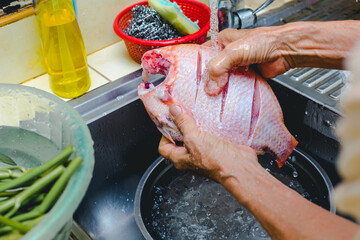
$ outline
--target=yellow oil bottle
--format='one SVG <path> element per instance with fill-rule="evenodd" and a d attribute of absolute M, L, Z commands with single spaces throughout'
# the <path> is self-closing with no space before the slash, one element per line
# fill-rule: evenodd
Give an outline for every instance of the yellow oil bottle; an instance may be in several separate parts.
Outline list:
<path fill-rule="evenodd" d="M 50 84 L 51 88 L 56 95 L 65 98 L 75 98 L 85 93 L 90 88 L 90 79 L 87 64 L 86 52 L 83 40 L 75 14 L 71 0 L 37 0 L 35 6 L 41 40 L 45 66 L 50 77 Z"/>

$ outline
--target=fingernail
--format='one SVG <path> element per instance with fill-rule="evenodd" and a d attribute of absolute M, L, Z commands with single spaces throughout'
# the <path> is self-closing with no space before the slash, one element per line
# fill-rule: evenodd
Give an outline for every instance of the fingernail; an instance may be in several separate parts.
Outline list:
<path fill-rule="evenodd" d="M 208 84 L 208 85 L 210 89 L 214 89 L 218 87 L 218 85 L 216 81 L 210 80 Z"/>
<path fill-rule="evenodd" d="M 182 110 L 180 106 L 176 105 L 171 105 L 170 108 L 170 114 L 175 117 L 179 115 L 180 114 Z"/>
<path fill-rule="evenodd" d="M 218 86 L 216 81 L 209 80 L 207 85 L 205 89 L 207 93 L 212 95 L 216 93 L 217 92 L 219 87 Z"/>

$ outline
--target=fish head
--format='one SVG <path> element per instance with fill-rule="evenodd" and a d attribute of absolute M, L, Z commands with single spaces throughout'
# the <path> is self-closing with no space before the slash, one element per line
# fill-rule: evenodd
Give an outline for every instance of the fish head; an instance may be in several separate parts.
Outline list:
<path fill-rule="evenodd" d="M 143 78 L 143 82 L 138 87 L 138 94 L 146 109 L 150 117 L 162 134 L 171 141 L 175 143 L 175 141 L 184 141 L 181 133 L 174 122 L 169 112 L 169 105 L 175 102 L 171 95 L 171 89 L 174 83 L 176 74 L 174 71 L 174 67 L 176 62 L 176 58 L 173 54 L 173 46 L 163 48 L 151 50 L 145 53 L 142 58 Z M 165 76 L 165 80 L 156 87 L 148 81 L 150 79 L 148 75 L 149 74 L 160 74 Z"/>
<path fill-rule="evenodd" d="M 177 141 L 183 141 L 183 136 L 174 122 L 172 117 L 169 111 L 169 105 L 174 103 L 172 98 L 166 85 L 160 85 L 156 87 L 151 83 L 147 82 L 141 83 L 138 87 L 138 94 L 140 98 L 143 103 L 148 114 L 152 120 L 156 125 L 159 131 L 168 139 L 174 143 Z"/>

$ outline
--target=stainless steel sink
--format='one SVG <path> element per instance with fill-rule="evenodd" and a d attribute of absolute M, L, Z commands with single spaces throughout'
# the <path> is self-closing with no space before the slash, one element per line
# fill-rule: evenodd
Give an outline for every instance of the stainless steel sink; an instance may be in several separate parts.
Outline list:
<path fill-rule="evenodd" d="M 158 156 L 158 144 L 161 136 L 154 124 L 148 116 L 137 95 L 137 87 L 141 80 L 141 70 L 94 90 L 83 97 L 70 101 L 74 108 L 78 110 L 87 123 L 94 141 L 95 157 L 95 168 L 92 180 L 86 195 L 73 218 L 84 231 L 79 239 L 125 239 L 129 240 L 136 239 L 144 239 L 136 224 L 134 216 L 134 198 L 136 188 L 141 177 L 145 171 Z M 322 125 L 323 122 L 334 122 L 338 115 L 301 95 L 273 81 L 268 80 L 278 98 L 283 110 L 286 125 L 299 142 L 299 147 L 313 157 L 325 170 L 335 185 L 339 180 L 335 170 L 335 161 L 338 149 L 338 143 L 330 128 Z M 163 76 L 153 75 L 150 80 L 156 85 L 163 80 Z M 317 113 L 317 122 L 313 122 L 306 112 Z"/>
<path fill-rule="evenodd" d="M 142 175 L 151 163 L 159 156 L 157 150 L 160 134 L 148 116 L 142 104 L 137 97 L 137 87 L 141 80 L 141 70 L 94 90 L 82 97 L 70 102 L 80 113 L 88 124 L 94 141 L 95 155 L 95 169 L 92 180 L 86 195 L 74 216 L 79 228 L 75 223 L 75 231 L 80 239 L 143 239 L 134 219 L 133 210 L 135 190 Z M 336 171 L 336 159 L 339 148 L 339 144 L 333 130 L 336 121 L 340 113 L 336 104 L 340 87 L 343 82 L 336 78 L 332 78 L 320 85 L 321 78 L 313 78 L 310 74 L 314 71 L 325 72 L 322 70 L 314 69 L 304 72 L 300 69 L 296 69 L 288 73 L 268 81 L 275 93 L 283 110 L 285 123 L 289 130 L 299 142 L 298 148 L 304 151 L 315 159 L 327 173 L 334 186 L 341 180 Z M 281 7 L 258 17 L 257 26 L 280 25 L 287 22 L 300 21 L 322 21 L 360 18 L 359 7 L 353 0 L 334 0 L 330 1 L 320 0 L 307 1 L 301 0 L 293 0 Z M 152 80 L 155 84 L 161 82 L 163 76 L 152 76 Z M 295 77 L 302 72 L 302 80 L 297 82 L 290 79 Z M 332 72 L 328 72 L 323 76 L 332 76 Z M 322 91 L 329 95 L 319 95 Z M 310 89 L 312 85 L 317 89 Z"/>
<path fill-rule="evenodd" d="M 158 156 L 157 147 L 161 136 L 147 114 L 137 95 L 137 87 L 141 81 L 139 77 L 140 71 L 99 88 L 79 99 L 74 100 L 70 103 L 80 112 L 87 123 L 94 141 L 95 157 L 95 168 L 92 180 L 86 195 L 74 216 L 75 220 L 87 233 L 92 239 L 143 239 L 137 227 L 133 214 L 133 204 L 136 187 L 143 173 L 147 168 Z M 156 76 L 152 78 L 155 83 L 162 77 Z"/>

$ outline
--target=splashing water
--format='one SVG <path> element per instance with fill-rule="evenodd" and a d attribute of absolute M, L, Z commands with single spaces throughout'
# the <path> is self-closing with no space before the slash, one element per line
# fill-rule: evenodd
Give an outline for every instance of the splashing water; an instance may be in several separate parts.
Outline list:
<path fill-rule="evenodd" d="M 210 22 L 210 29 L 211 47 L 213 51 L 214 49 L 214 55 L 209 58 L 205 63 L 204 62 L 205 66 L 202 70 L 202 56 L 201 58 L 202 52 L 200 47 L 200 49 L 198 59 L 197 68 L 199 73 L 198 74 L 197 88 L 199 87 L 200 81 L 208 82 L 209 78 L 208 67 L 208 61 L 217 55 L 221 50 L 221 48 L 218 41 L 219 28 L 218 21 L 218 0 L 209 0 L 209 6 L 211 11 Z"/>
<path fill-rule="evenodd" d="M 292 174 L 294 178 L 297 178 L 298 177 L 298 173 L 295 167 L 288 161 L 286 161 L 285 164 L 293 170 L 293 174 Z M 296 157 L 295 156 L 291 156 L 290 158 L 289 156 L 289 160 L 293 163 L 296 161 Z"/>
<path fill-rule="evenodd" d="M 270 239 L 266 232 L 252 214 L 243 207 L 219 184 L 206 178 L 187 173 L 178 177 L 168 185 L 164 187 L 155 187 L 155 199 L 151 214 L 152 221 L 149 222 L 149 227 L 159 234 L 162 239 L 170 240 L 185 239 L 204 239 L 208 240 L 237 239 L 255 240 Z"/>
<path fill-rule="evenodd" d="M 221 49 L 219 45 L 218 38 L 219 29 L 218 22 L 218 0 L 209 0 L 209 4 L 211 12 L 210 23 L 210 28 L 211 44 L 212 48 L 217 52 L 219 52 Z"/>

